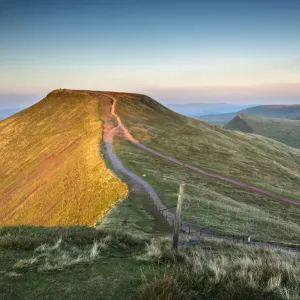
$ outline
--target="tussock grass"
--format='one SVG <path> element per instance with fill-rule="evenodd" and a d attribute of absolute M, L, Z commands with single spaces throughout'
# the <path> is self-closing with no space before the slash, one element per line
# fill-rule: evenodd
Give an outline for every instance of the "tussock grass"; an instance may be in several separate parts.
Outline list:
<path fill-rule="evenodd" d="M 295 300 L 300 298 L 300 258 L 299 254 L 271 248 L 259 248 L 246 245 L 231 244 L 227 241 L 217 240 L 210 240 L 209 243 L 215 250 L 207 250 L 207 245 L 197 247 L 192 248 L 180 249 L 176 252 L 171 249 L 171 242 L 169 242 L 169 247 L 166 247 L 166 240 L 156 240 L 152 241 L 146 252 L 145 257 L 150 261 L 161 263 L 161 257 L 180 257 L 180 260 L 176 259 L 168 260 L 169 264 L 168 267 L 162 276 L 158 276 L 153 282 L 146 282 L 138 298 L 139 299 L 168 299 L 172 300 L 209 299 L 231 300 L 236 299 L 250 299 Z"/>
<path fill-rule="evenodd" d="M 142 247 L 147 240 L 147 236 L 133 235 L 120 230 L 105 228 L 95 228 L 75 226 L 73 227 L 43 227 L 19 226 L 11 227 L 0 227 L 0 249 L 23 250 L 32 250 L 45 245 L 52 244 L 59 240 L 63 240 L 66 245 L 73 246 L 79 246 L 77 247 L 92 245 L 94 241 L 98 241 L 101 248 L 108 244 L 112 247 L 121 247 L 124 249 L 130 249 L 130 247 L 136 248 L 137 247 Z"/>
<path fill-rule="evenodd" d="M 99 152 L 99 144 L 102 134 L 102 127 L 99 117 L 99 99 L 86 93 L 66 90 L 56 90 L 47 95 L 43 100 L 5 120 L 0 121 L 0 163 L 1 167 L 0 176 L 0 202 L 1 206 L 0 217 L 0 225 L 18 225 L 22 224 L 54 226 L 59 225 L 94 225 L 99 218 L 117 201 L 127 194 L 127 186 L 108 170 Z"/>
<path fill-rule="evenodd" d="M 233 243 L 228 240 L 201 238 L 200 244 L 193 246 L 180 246 L 177 252 L 171 249 L 171 236 L 161 236 L 150 239 L 111 229 L 94 229 L 86 227 L 54 228 L 16 227 L 6 228 L 1 228 L 1 236 L 27 236 L 29 241 L 32 237 L 41 238 L 40 243 L 33 248 L 26 250 L 19 248 L 2 248 L 0 252 L 1 259 L 0 286 L 0 294 L 3 299 L 16 299 L 16 295 L 27 295 L 27 299 L 44 298 L 67 299 L 71 297 L 75 299 L 151 299 L 184 299 L 188 300 L 205 299 L 238 300 L 242 299 L 273 300 L 299 299 L 300 257 L 298 253 L 270 247 L 260 247 Z M 180 240 L 189 240 L 183 234 Z M 68 229 L 69 233 L 64 232 Z"/>
<path fill-rule="evenodd" d="M 31 270 L 36 270 L 39 272 L 61 270 L 67 267 L 78 264 L 82 264 L 91 262 L 98 258 L 100 254 L 100 246 L 96 240 L 90 248 L 86 247 L 83 249 L 73 246 L 71 247 L 67 245 L 63 244 L 63 240 L 59 239 L 56 243 L 51 245 L 47 244 L 44 244 L 36 248 L 33 257 L 27 259 L 23 259 L 14 264 L 13 269 L 18 272 L 25 272 Z"/>
<path fill-rule="evenodd" d="M 24 228 L 23 233 L 7 235 L 2 233 L 0 240 L 0 247 L 5 249 L 22 250 L 34 250 L 31 257 L 20 260 L 14 264 L 13 269 L 16 272 L 25 272 L 30 270 L 39 272 L 60 270 L 73 265 L 87 263 L 91 262 L 101 257 L 101 254 L 105 255 L 114 249 L 124 253 L 143 249 L 147 240 L 144 236 L 139 236 L 130 234 L 116 230 L 108 229 L 94 229 L 88 228 L 82 229 L 78 228 L 70 229 L 70 235 L 66 230 L 49 231 L 48 233 L 40 229 L 37 234 L 33 233 L 31 228 Z M 9 238 L 13 238 L 10 243 Z M 20 239 L 21 235 L 24 238 Z"/>

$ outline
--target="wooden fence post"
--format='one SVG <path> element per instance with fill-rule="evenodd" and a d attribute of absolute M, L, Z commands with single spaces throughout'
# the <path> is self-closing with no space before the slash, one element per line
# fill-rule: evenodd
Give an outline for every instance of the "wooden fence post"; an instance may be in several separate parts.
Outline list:
<path fill-rule="evenodd" d="M 184 192 L 184 188 L 185 184 L 180 184 L 178 197 L 178 201 L 176 210 L 174 226 L 173 245 L 173 249 L 177 249 L 178 248 L 179 234 L 181 226 L 181 215 L 183 196 Z"/>

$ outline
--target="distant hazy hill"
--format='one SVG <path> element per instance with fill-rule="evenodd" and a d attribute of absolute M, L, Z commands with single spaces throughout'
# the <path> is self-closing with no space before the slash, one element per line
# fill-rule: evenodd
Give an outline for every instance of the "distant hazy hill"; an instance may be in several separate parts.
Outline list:
<path fill-rule="evenodd" d="M 178 113 L 188 116 L 192 116 L 192 117 L 200 115 L 218 114 L 222 113 L 226 113 L 238 111 L 250 106 L 240 105 L 238 105 L 226 103 L 188 103 L 186 104 L 165 104 L 166 107 Z"/>
<path fill-rule="evenodd" d="M 243 114 L 261 116 L 272 118 L 276 118 L 295 119 L 300 118 L 300 105 L 275 105 L 271 106 L 260 106 L 252 107 L 238 111 L 234 113 L 219 114 L 207 115 L 197 116 L 196 118 L 216 125 L 223 126 L 231 120 L 238 114 Z"/>
<path fill-rule="evenodd" d="M 225 125 L 224 128 L 234 130 L 236 130 L 249 133 L 253 133 L 268 137 L 294 147 L 299 148 L 300 146 L 300 121 L 284 119 L 245 115 L 246 114 L 238 114 L 235 118 Z"/>
<path fill-rule="evenodd" d="M 12 108 L 10 109 L 4 109 L 0 110 L 0 120 L 1 120 L 10 116 L 16 113 L 22 109 L 16 108 Z"/>

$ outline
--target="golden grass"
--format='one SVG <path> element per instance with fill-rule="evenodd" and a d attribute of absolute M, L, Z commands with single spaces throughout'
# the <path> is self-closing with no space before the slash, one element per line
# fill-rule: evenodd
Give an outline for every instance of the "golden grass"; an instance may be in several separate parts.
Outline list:
<path fill-rule="evenodd" d="M 102 126 L 99 120 L 99 99 L 81 92 L 77 92 L 65 90 L 56 90 L 49 94 L 46 98 L 29 108 L 11 117 L 0 122 L 0 193 L 0 224 L 5 225 L 25 224 L 38 225 L 93 225 L 114 203 L 127 194 L 127 186 L 118 179 L 107 169 L 103 160 L 100 156 L 99 144 L 102 134 Z"/>

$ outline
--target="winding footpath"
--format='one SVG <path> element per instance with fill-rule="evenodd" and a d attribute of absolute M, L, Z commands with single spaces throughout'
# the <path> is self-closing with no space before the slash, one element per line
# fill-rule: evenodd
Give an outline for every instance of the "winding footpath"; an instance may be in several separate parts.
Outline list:
<path fill-rule="evenodd" d="M 123 133 L 127 140 L 128 140 L 138 147 L 155 155 L 171 162 L 207 176 L 244 188 L 261 194 L 272 198 L 278 200 L 291 204 L 298 206 L 300 206 L 300 201 L 294 200 L 264 189 L 250 185 L 250 184 L 238 181 L 234 179 L 210 172 L 194 166 L 185 163 L 180 161 L 175 158 L 159 152 L 142 144 L 131 135 L 129 131 L 124 125 L 121 120 L 119 116 L 116 114 L 115 110 L 117 99 L 109 95 L 103 94 L 105 96 L 110 98 L 113 102 L 111 110 L 111 114 L 115 117 L 118 123 L 118 126 L 114 128 L 109 132 L 109 138 L 111 143 L 116 128 L 121 129 Z M 153 197 L 150 195 L 151 199 Z M 159 197 L 156 195 L 157 199 Z"/>
<path fill-rule="evenodd" d="M 119 171 L 127 176 L 140 185 L 149 195 L 157 209 L 160 211 L 170 225 L 174 225 L 175 216 L 163 203 L 156 192 L 150 184 L 123 166 L 123 164 L 113 151 L 112 144 L 113 138 L 116 133 L 121 132 L 126 138 L 128 140 L 138 147 L 153 154 L 178 165 L 182 166 L 197 172 L 232 184 L 270 197 L 279 200 L 298 206 L 300 206 L 300 202 L 285 197 L 263 189 L 255 187 L 245 183 L 223 176 L 189 165 L 169 156 L 159 152 L 142 144 L 132 136 L 127 128 L 125 127 L 120 118 L 115 111 L 117 100 L 112 96 L 105 94 L 100 94 L 112 100 L 111 115 L 117 120 L 117 126 L 104 130 L 103 138 L 105 155 L 110 162 L 113 169 Z M 255 242 L 250 245 L 261 247 L 259 246 L 270 247 L 277 247 L 297 253 L 300 251 L 292 248 L 284 248 L 280 245 L 261 242 Z M 182 224 L 181 230 L 184 232 L 190 232 L 191 227 L 197 226 L 190 223 Z M 104 123 L 104 127 L 110 127 L 108 119 Z M 196 237 L 200 235 L 196 233 Z"/>
<path fill-rule="evenodd" d="M 153 187 L 140 177 L 135 174 L 123 166 L 122 162 L 120 160 L 113 151 L 112 147 L 112 143 L 114 135 L 120 130 L 122 131 L 125 137 L 133 143 L 137 145 L 140 143 L 137 140 L 133 138 L 127 128 L 123 124 L 120 118 L 116 115 L 115 111 L 116 99 L 113 97 L 105 94 L 101 94 L 113 100 L 111 111 L 112 116 L 114 116 L 119 124 L 115 127 L 104 133 L 103 139 L 104 145 L 104 150 L 106 158 L 110 161 L 112 168 L 122 173 L 140 185 L 149 195 L 157 209 L 160 211 L 170 225 L 174 225 L 174 214 L 164 205 L 159 197 Z M 188 227 L 183 226 L 183 231 L 188 231 Z"/>

